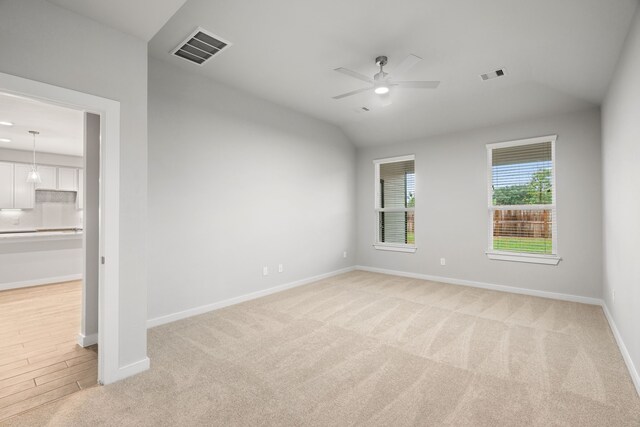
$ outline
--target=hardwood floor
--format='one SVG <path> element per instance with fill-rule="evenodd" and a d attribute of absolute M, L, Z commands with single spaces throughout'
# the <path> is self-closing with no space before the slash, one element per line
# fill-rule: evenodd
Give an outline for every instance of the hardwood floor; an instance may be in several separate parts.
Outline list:
<path fill-rule="evenodd" d="M 76 342 L 80 323 L 82 287 L 80 280 L 50 285 L 4 291 L 0 292 L 0 421 L 36 407 L 97 384 L 97 346 L 82 348 Z"/>

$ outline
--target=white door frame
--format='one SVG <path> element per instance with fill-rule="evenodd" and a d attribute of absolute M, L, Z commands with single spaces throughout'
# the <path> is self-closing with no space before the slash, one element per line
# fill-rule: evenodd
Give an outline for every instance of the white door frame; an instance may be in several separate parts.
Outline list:
<path fill-rule="evenodd" d="M 0 73 L 0 90 L 7 93 L 23 96 L 100 115 L 100 153 L 99 246 L 99 254 L 107 260 L 99 269 L 98 360 L 98 381 L 104 385 L 123 378 L 119 365 L 119 215 L 120 119 L 120 102 L 7 74 Z"/>

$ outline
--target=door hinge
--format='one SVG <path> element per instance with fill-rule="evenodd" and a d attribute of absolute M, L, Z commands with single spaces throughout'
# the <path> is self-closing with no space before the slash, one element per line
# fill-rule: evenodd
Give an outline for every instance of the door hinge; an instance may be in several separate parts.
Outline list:
<path fill-rule="evenodd" d="M 101 264 L 104 265 L 106 261 L 105 257 L 103 256 L 101 256 Z"/>

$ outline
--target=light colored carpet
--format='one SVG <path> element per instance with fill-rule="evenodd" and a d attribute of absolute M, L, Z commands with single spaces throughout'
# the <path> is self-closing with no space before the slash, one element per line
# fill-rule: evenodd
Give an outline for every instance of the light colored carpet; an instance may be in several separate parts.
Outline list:
<path fill-rule="evenodd" d="M 150 371 L 115 384 L 85 391 L 10 420 L 9 425 L 50 426 L 279 425 L 379 425 L 568 426 L 640 426 L 640 402 L 600 307 L 450 285 L 358 271 L 149 330 Z"/>

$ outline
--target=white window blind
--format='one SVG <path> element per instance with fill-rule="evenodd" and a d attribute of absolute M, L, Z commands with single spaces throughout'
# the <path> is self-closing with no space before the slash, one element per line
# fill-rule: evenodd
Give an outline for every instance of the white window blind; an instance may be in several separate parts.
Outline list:
<path fill-rule="evenodd" d="M 555 136 L 488 145 L 488 161 L 490 169 L 489 196 L 490 228 L 489 232 L 490 238 L 489 251 L 529 254 L 557 255 L 557 233 L 555 181 Z"/>
<path fill-rule="evenodd" d="M 415 245 L 415 189 L 416 185 L 415 174 L 415 161 L 412 155 L 398 158 L 379 160 L 375 162 L 376 172 L 375 183 L 376 193 L 375 207 L 377 219 L 376 236 L 376 244 L 404 245 L 411 246 Z"/>

